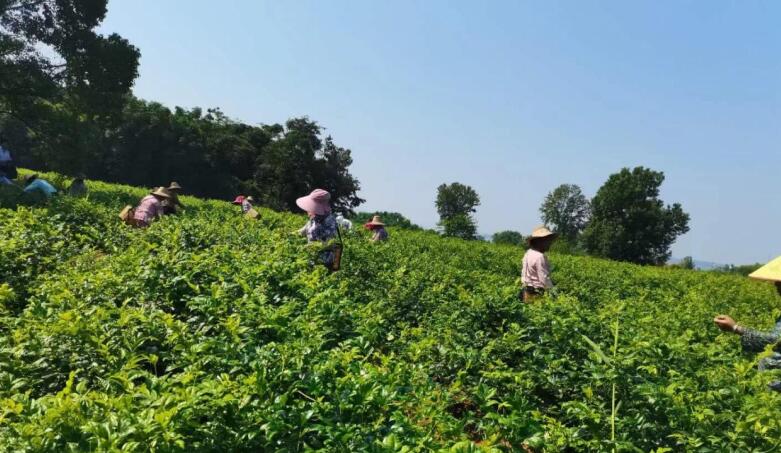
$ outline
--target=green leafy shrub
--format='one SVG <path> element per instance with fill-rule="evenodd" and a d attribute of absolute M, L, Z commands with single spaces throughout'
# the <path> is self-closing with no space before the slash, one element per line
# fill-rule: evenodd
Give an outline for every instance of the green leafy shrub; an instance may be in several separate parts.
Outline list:
<path fill-rule="evenodd" d="M 146 189 L 90 182 L 88 199 L 56 198 L 42 205 L 0 207 L 0 441 L 3 451 L 434 451 L 778 451 L 781 430 L 777 412 L 781 397 L 765 389 L 772 375 L 756 373 L 756 357 L 741 354 L 736 336 L 721 333 L 710 324 L 714 314 L 727 312 L 758 327 L 769 327 L 781 306 L 771 287 L 736 276 L 630 265 L 553 253 L 551 259 L 560 297 L 529 306 L 518 301 L 518 272 L 523 249 L 440 237 L 430 232 L 397 230 L 389 243 L 368 243 L 362 231 L 347 237 L 342 271 L 334 273 L 309 265 L 310 250 L 294 232 L 305 218 L 263 209 L 260 221 L 245 220 L 229 203 L 182 197 L 187 208 L 180 216 L 165 218 L 144 231 L 127 228 L 116 219 L 121 207 L 144 196 Z"/>

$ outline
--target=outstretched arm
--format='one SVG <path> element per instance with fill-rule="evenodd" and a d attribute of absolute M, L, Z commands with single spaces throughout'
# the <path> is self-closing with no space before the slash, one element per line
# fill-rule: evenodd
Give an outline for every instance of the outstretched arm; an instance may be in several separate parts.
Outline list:
<path fill-rule="evenodd" d="M 781 339 L 781 318 L 778 319 L 775 326 L 771 331 L 767 332 L 749 328 L 738 325 L 734 319 L 729 316 L 723 315 L 719 315 L 713 320 L 721 330 L 728 332 L 732 332 L 741 336 L 741 342 L 744 350 L 752 352 L 761 352 L 768 345 L 776 343 Z"/>

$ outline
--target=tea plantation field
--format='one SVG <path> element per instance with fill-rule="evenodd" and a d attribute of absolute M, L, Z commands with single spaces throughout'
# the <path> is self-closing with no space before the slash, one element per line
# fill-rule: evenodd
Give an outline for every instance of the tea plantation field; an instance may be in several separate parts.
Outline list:
<path fill-rule="evenodd" d="M 720 333 L 712 324 L 713 315 L 726 312 L 747 325 L 769 329 L 781 308 L 772 286 L 733 276 L 628 265 L 581 257 L 551 256 L 559 297 L 528 306 L 517 301 L 521 249 L 444 239 L 430 233 L 392 230 L 389 244 L 372 244 L 363 231 L 347 234 L 343 270 L 332 274 L 308 264 L 313 252 L 294 232 L 305 217 L 262 209 L 261 221 L 244 220 L 230 203 L 182 197 L 188 209 L 180 217 L 166 218 L 146 230 L 133 230 L 118 222 L 117 211 L 142 197 L 144 189 L 90 182 L 89 199 L 58 198 L 46 205 L 17 204 L 8 192 L 0 193 L 0 451 L 339 451 L 405 452 L 422 451 L 764 451 L 781 451 L 781 395 L 765 390 L 771 376 L 756 373 L 757 357 L 741 354 L 737 336 Z"/>

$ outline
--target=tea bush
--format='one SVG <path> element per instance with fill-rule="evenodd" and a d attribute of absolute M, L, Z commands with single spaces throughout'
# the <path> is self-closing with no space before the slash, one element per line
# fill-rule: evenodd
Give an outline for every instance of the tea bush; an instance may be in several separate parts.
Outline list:
<path fill-rule="evenodd" d="M 293 233 L 305 218 L 263 209 L 260 221 L 245 220 L 230 203 L 182 197 L 187 208 L 181 216 L 163 219 L 146 230 L 127 229 L 116 217 L 121 207 L 144 196 L 144 189 L 90 182 L 88 199 L 58 197 L 46 203 L 5 192 L 0 194 L 0 440 L 3 451 L 447 451 L 778 451 L 781 447 L 781 396 L 765 389 L 772 375 L 756 373 L 757 357 L 741 354 L 737 337 L 719 332 L 712 324 L 713 315 L 726 312 L 755 327 L 768 328 L 781 309 L 772 287 L 736 276 L 627 265 L 583 257 L 552 255 L 558 297 L 530 306 L 518 301 L 520 248 L 440 238 L 428 232 L 392 230 L 389 243 L 369 243 L 363 230 L 347 233 L 343 270 L 331 274 L 308 263 L 315 252 Z"/>

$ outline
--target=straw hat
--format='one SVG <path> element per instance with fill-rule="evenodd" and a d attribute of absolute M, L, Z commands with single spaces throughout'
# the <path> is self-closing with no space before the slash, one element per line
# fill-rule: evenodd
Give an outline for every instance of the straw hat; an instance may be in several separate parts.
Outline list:
<path fill-rule="evenodd" d="M 546 226 L 540 226 L 535 228 L 531 234 L 528 238 L 528 241 L 531 242 L 534 240 L 548 238 L 554 238 L 558 236 L 558 234 L 549 230 Z"/>
<path fill-rule="evenodd" d="M 254 203 L 255 201 L 255 199 L 251 196 L 249 196 L 245 198 L 245 201 L 247 201 L 251 203 Z"/>
<path fill-rule="evenodd" d="M 182 187 L 176 182 L 174 181 L 170 183 L 168 188 L 166 188 L 170 191 L 175 191 L 182 190 Z"/>
<path fill-rule="evenodd" d="M 749 275 L 750 278 L 767 281 L 781 282 L 781 256 L 768 263 Z"/>
<path fill-rule="evenodd" d="M 297 206 L 309 213 L 313 213 L 316 215 L 323 215 L 331 212 L 330 201 L 331 196 L 330 193 L 322 189 L 315 189 L 308 195 L 297 199 L 296 202 Z"/>
<path fill-rule="evenodd" d="M 157 188 L 151 192 L 151 195 L 168 199 L 172 198 L 170 193 L 166 188 L 162 187 Z"/>
<path fill-rule="evenodd" d="M 232 204 L 238 205 L 243 203 L 242 202 L 246 199 L 245 198 L 243 195 L 238 195 L 233 201 Z"/>
<path fill-rule="evenodd" d="M 369 222 L 364 225 L 368 227 L 371 226 L 385 226 L 385 224 L 381 221 L 381 217 L 379 215 L 375 215 L 370 222 Z"/>

